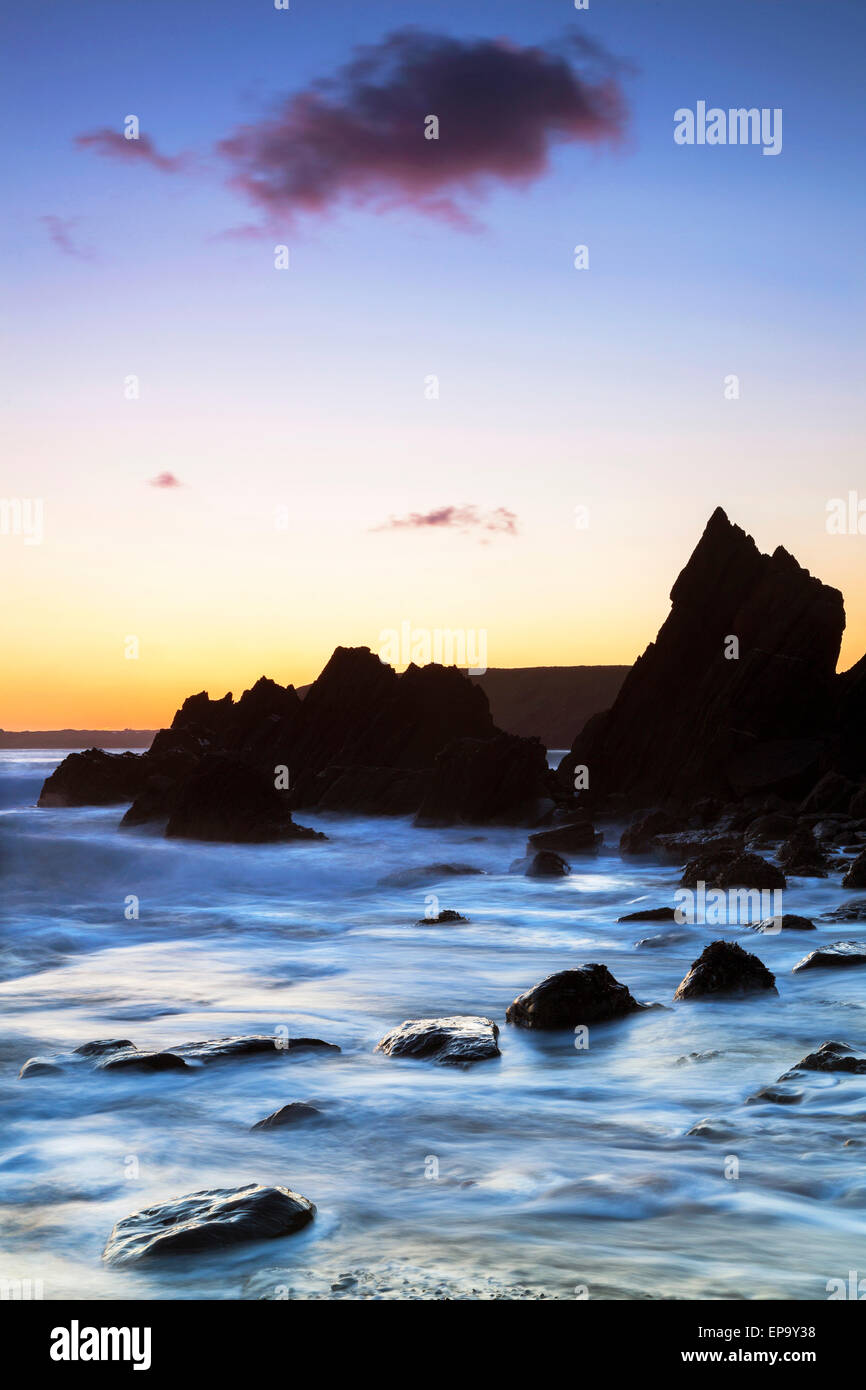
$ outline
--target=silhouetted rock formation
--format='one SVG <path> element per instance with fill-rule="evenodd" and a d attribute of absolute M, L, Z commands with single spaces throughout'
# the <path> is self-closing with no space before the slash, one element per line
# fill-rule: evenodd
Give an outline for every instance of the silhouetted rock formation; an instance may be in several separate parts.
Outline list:
<path fill-rule="evenodd" d="M 410 665 L 400 676 L 366 648 L 338 648 L 302 701 L 292 686 L 282 687 L 264 676 L 235 703 L 230 694 L 215 700 L 203 691 L 186 699 L 168 729 L 160 730 L 146 754 L 109 755 L 96 750 L 69 756 L 44 784 L 40 805 L 132 804 L 121 822 L 126 826 L 164 821 L 169 835 L 243 842 L 299 838 L 288 812 L 301 807 L 358 814 L 411 815 L 421 810 L 420 823 L 534 823 L 557 804 L 569 805 L 538 741 L 500 734 L 494 725 L 483 691 L 455 668 Z M 281 768 L 287 790 L 277 790 Z"/>
<path fill-rule="evenodd" d="M 460 739 L 449 744 L 437 757 L 416 820 L 417 825 L 442 826 L 457 824 L 506 824 L 523 825 L 536 823 L 545 812 L 553 808 L 558 789 L 555 774 L 548 769 L 545 750 L 539 741 L 505 734 L 486 739 Z"/>
<path fill-rule="evenodd" d="M 592 799 L 618 792 L 634 806 L 711 796 L 729 799 L 774 789 L 801 795 L 813 784 L 827 755 L 828 734 L 835 718 L 836 666 L 845 620 L 841 594 L 810 575 L 781 546 L 770 556 L 761 554 L 752 540 L 718 508 L 671 592 L 672 609 L 655 640 L 633 666 L 611 710 L 590 720 L 559 769 L 568 782 L 576 765 L 587 765 Z M 851 709 L 859 702 L 866 677 L 848 681 Z M 844 725 L 856 742 L 855 719 Z M 733 659 L 731 638 L 737 638 L 739 655 Z"/>

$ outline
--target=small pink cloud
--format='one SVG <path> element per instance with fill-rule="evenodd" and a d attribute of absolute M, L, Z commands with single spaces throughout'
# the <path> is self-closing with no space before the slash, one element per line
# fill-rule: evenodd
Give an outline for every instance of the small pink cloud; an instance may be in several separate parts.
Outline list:
<path fill-rule="evenodd" d="M 166 173 L 177 173 L 190 168 L 190 156 L 185 154 L 171 156 L 160 153 L 148 135 L 142 134 L 133 139 L 115 130 L 104 128 L 99 130 L 83 133 L 75 137 L 75 143 L 79 148 L 92 149 L 103 156 L 132 162 L 136 161 L 146 163 Z"/>
<path fill-rule="evenodd" d="M 503 506 L 484 513 L 473 505 L 446 505 L 424 513 L 413 512 L 403 517 L 391 517 L 385 522 L 371 529 L 375 531 L 438 529 L 453 529 L 465 532 L 473 530 L 511 535 L 517 535 L 517 515 Z"/>
<path fill-rule="evenodd" d="M 51 242 L 64 254 L 74 258 L 85 260 L 95 260 L 95 253 L 91 248 L 80 245 L 75 236 L 73 230 L 78 220 L 74 218 L 65 218 L 52 214 L 45 214 L 38 219 L 45 225 Z"/>
<path fill-rule="evenodd" d="M 150 486 L 161 488 L 169 488 L 182 487 L 183 485 L 179 479 L 171 472 L 166 471 L 159 474 L 148 482 Z"/>

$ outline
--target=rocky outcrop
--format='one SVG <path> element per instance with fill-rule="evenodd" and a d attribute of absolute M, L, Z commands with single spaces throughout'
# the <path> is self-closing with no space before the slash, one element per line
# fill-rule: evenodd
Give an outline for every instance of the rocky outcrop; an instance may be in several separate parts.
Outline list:
<path fill-rule="evenodd" d="M 420 826 L 437 827 L 459 824 L 523 825 L 536 823 L 544 811 L 553 807 L 553 794 L 560 796 L 555 776 L 548 768 L 545 751 L 539 741 L 500 733 L 492 739 L 460 739 L 451 743 L 437 756 L 415 823 Z"/>
<path fill-rule="evenodd" d="M 538 742 L 501 734 L 494 725 L 484 692 L 455 667 L 411 665 L 399 675 L 367 648 L 338 648 L 302 701 L 295 689 L 262 677 L 234 703 L 231 694 L 212 700 L 205 690 L 185 700 L 168 729 L 160 730 L 146 754 L 109 755 L 96 750 L 70 755 L 45 783 L 40 804 L 51 806 L 133 802 L 122 821 L 127 828 L 151 822 L 166 822 L 169 834 L 197 838 L 260 841 L 299 838 L 272 798 L 252 794 L 255 774 L 273 790 L 277 771 L 286 779 L 285 807 L 357 814 L 412 815 L 427 801 L 427 823 L 496 819 L 502 823 L 530 823 L 557 801 L 568 804 Z M 212 816 L 203 804 L 202 776 L 213 778 L 217 767 L 249 769 L 249 789 L 240 789 L 238 816 L 233 818 L 217 787 Z M 464 785 L 456 799 L 440 779 L 450 780 L 452 765 L 433 767 L 446 750 L 459 761 L 466 741 L 491 752 L 473 752 L 474 786 Z"/>
<path fill-rule="evenodd" d="M 109 754 L 93 747 L 85 751 L 69 754 L 44 782 L 37 805 L 46 808 L 120 804 L 131 801 L 143 788 L 146 772 L 143 762 L 143 756 L 129 752 Z"/>
<path fill-rule="evenodd" d="M 475 1062 L 498 1057 L 500 1053 L 497 1041 L 499 1032 L 498 1027 L 491 1019 L 477 1016 L 451 1016 L 440 1018 L 410 1020 L 393 1029 L 382 1038 L 375 1049 L 388 1056 L 430 1060 L 442 1065 L 467 1066 Z"/>
<path fill-rule="evenodd" d="M 745 951 L 735 943 L 718 940 L 707 946 L 678 987 L 674 996 L 677 1001 L 716 996 L 742 995 L 762 991 L 776 992 L 775 978 L 759 958 Z"/>
<path fill-rule="evenodd" d="M 143 1210 L 124 1218 L 114 1226 L 103 1253 L 103 1260 L 113 1264 L 126 1264 L 140 1259 L 174 1255 L 209 1253 L 242 1243 L 286 1236 L 300 1230 L 314 1218 L 316 1208 L 308 1199 L 284 1186 L 266 1187 L 254 1183 L 241 1187 L 199 1191 Z"/>
<path fill-rule="evenodd" d="M 811 951 L 793 966 L 793 972 L 801 972 L 808 969 L 821 968 L 843 968 L 866 965 L 866 943 L 842 941 L 826 945 Z"/>
<path fill-rule="evenodd" d="M 579 1026 L 620 1018 L 646 1007 L 635 1000 L 626 986 L 616 980 L 605 965 L 594 963 L 552 974 L 516 998 L 505 1012 L 507 1021 L 520 1027 L 544 1030 L 572 1029 Z"/>
<path fill-rule="evenodd" d="M 250 843 L 325 839 L 322 833 L 296 825 L 293 821 L 286 795 L 276 789 L 272 777 L 234 756 L 223 754 L 208 754 L 176 791 L 165 832 L 167 837 L 221 842 Z"/>
<path fill-rule="evenodd" d="M 656 638 L 632 668 L 610 710 L 588 722 L 559 771 L 569 785 L 575 765 L 587 765 L 593 798 L 617 793 L 639 807 L 671 798 L 684 802 L 707 796 L 729 800 L 772 789 L 803 796 L 820 772 L 836 701 L 835 669 L 845 622 L 842 595 L 810 575 L 781 546 L 768 556 L 719 509 L 712 514 L 701 540 L 671 590 L 672 609 Z"/>
<path fill-rule="evenodd" d="M 151 1072 L 194 1069 L 215 1062 L 262 1056 L 275 1059 L 312 1053 L 337 1054 L 342 1050 L 337 1045 L 312 1037 L 289 1037 L 282 1034 L 242 1035 L 179 1044 L 167 1049 L 139 1049 L 129 1040 L 99 1040 L 82 1045 L 73 1051 L 28 1059 L 19 1073 L 20 1078 L 65 1071 L 69 1067 L 86 1066 L 99 1071 L 125 1070 Z"/>

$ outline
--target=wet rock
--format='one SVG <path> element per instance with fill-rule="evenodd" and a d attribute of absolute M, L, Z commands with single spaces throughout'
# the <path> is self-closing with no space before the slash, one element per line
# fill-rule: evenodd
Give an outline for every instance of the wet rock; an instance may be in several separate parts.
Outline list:
<path fill-rule="evenodd" d="M 484 874 L 485 870 L 472 865 L 458 862 L 452 863 L 445 862 L 407 868 L 390 873 L 378 880 L 378 886 L 387 887 L 415 887 L 449 877 L 467 876 Z"/>
<path fill-rule="evenodd" d="M 736 1132 L 732 1124 L 722 1119 L 713 1119 L 706 1116 L 687 1131 L 689 1136 L 725 1141 L 733 1137 Z"/>
<path fill-rule="evenodd" d="M 275 788 L 273 777 L 232 756 L 212 753 L 202 759 L 197 770 L 176 790 L 172 812 L 165 831 L 167 838 L 187 838 L 208 841 L 239 843 L 261 843 L 297 840 L 320 840 L 326 838 L 319 832 L 301 827 L 293 823 L 286 795 Z"/>
<path fill-rule="evenodd" d="M 827 877 L 827 856 L 816 840 L 813 832 L 807 824 L 800 823 L 781 847 L 777 856 L 779 864 L 787 875 L 811 877 Z"/>
<path fill-rule="evenodd" d="M 812 813 L 847 812 L 856 787 L 848 778 L 835 771 L 829 771 L 819 780 L 801 804 L 800 811 L 805 814 Z"/>
<path fill-rule="evenodd" d="M 182 1057 L 171 1051 L 140 1051 L 136 1049 L 128 1052 L 116 1052 L 105 1057 L 97 1064 L 100 1070 L 129 1070 L 151 1072 L 159 1072 L 173 1070 L 187 1070 L 189 1064 Z"/>
<path fill-rule="evenodd" d="M 63 1068 L 58 1062 L 50 1059 L 36 1056 L 26 1060 L 19 1073 L 19 1079 L 31 1078 L 37 1076 L 56 1074 L 62 1072 Z"/>
<path fill-rule="evenodd" d="M 663 948 L 692 939 L 692 933 L 684 929 L 660 933 L 655 935 L 639 939 L 635 943 L 636 949 Z"/>
<path fill-rule="evenodd" d="M 665 906 L 654 908 L 646 908 L 617 918 L 617 923 L 639 922 L 672 921 L 676 920 L 675 908 Z"/>
<path fill-rule="evenodd" d="M 798 1104 L 802 1101 L 804 1093 L 802 1090 L 787 1089 L 779 1085 L 770 1085 L 762 1088 L 747 1099 L 746 1104 L 770 1103 L 784 1105 Z"/>
<path fill-rule="evenodd" d="M 808 1054 L 779 1080 L 785 1081 L 803 1071 L 834 1072 L 857 1074 L 866 1074 L 866 1058 L 856 1056 L 849 1045 L 836 1041 L 826 1041 L 815 1052 Z"/>
<path fill-rule="evenodd" d="M 277 1058 L 284 1057 L 290 1053 L 313 1052 L 338 1054 L 341 1050 L 337 1045 L 312 1037 L 289 1038 L 277 1034 L 228 1037 L 181 1044 L 171 1050 L 185 1059 L 205 1064 L 212 1062 L 260 1055 Z"/>
<path fill-rule="evenodd" d="M 526 854 L 530 855 L 538 851 L 551 851 L 564 855 L 571 853 L 576 854 L 596 853 L 603 838 L 601 832 L 596 832 L 591 822 L 585 820 L 534 833 L 528 837 Z"/>
<path fill-rule="evenodd" d="M 681 882 L 682 886 L 696 888 L 701 881 L 709 887 L 723 889 L 739 887 L 761 890 L 785 889 L 786 885 L 785 875 L 777 866 L 757 855 L 749 853 L 719 856 L 713 855 L 696 857 L 687 864 Z"/>
<path fill-rule="evenodd" d="M 849 868 L 842 881 L 842 887 L 848 889 L 859 889 L 866 888 L 866 849 L 858 855 Z"/>
<path fill-rule="evenodd" d="M 550 850 L 540 850 L 533 855 L 517 862 L 521 867 L 526 876 L 534 878 L 554 878 L 568 876 L 571 872 L 570 865 L 558 854 Z"/>
<path fill-rule="evenodd" d="M 822 915 L 822 920 L 837 923 L 846 923 L 866 921 L 866 898 L 850 900 L 827 912 Z"/>
<path fill-rule="evenodd" d="M 793 966 L 794 973 L 808 969 L 826 967 L 836 968 L 866 965 L 866 943 L 842 941 L 826 945 L 812 951 Z"/>
<path fill-rule="evenodd" d="M 251 1131 L 279 1128 L 292 1126 L 302 1122 L 320 1117 L 323 1113 L 314 1106 L 306 1103 L 294 1102 L 285 1105 L 251 1126 Z"/>
<path fill-rule="evenodd" d="M 742 833 L 720 832 L 713 833 L 689 831 L 655 837 L 652 845 L 655 856 L 661 863 L 673 865 L 684 864 L 693 858 L 728 860 L 742 852 L 744 843 Z"/>
<path fill-rule="evenodd" d="M 652 852 L 654 837 L 676 832 L 679 828 L 674 817 L 662 809 L 655 809 L 639 814 L 621 835 L 619 847 L 621 855 L 628 857 L 644 855 Z"/>
<path fill-rule="evenodd" d="M 759 958 L 745 951 L 735 943 L 717 940 L 707 946 L 678 987 L 673 998 L 677 1000 L 697 999 L 713 995 L 741 995 L 761 991 L 776 991 L 775 978 Z"/>
<path fill-rule="evenodd" d="M 135 1050 L 135 1046 L 129 1039 L 102 1039 L 88 1042 L 74 1049 L 75 1054 L 87 1057 L 92 1056 L 101 1056 L 111 1052 Z"/>
<path fill-rule="evenodd" d="M 505 1012 L 507 1021 L 521 1027 L 548 1030 L 567 1029 L 623 1017 L 646 1007 L 634 999 L 626 985 L 617 981 L 605 965 L 593 963 L 552 974 L 516 998 Z"/>
<path fill-rule="evenodd" d="M 764 919 L 757 923 L 749 925 L 749 929 L 766 934 L 776 934 L 780 931 L 801 930 L 815 930 L 814 922 L 805 917 L 794 914 L 786 913 L 777 918 L 773 917 Z"/>
<path fill-rule="evenodd" d="M 499 1032 L 497 1024 L 488 1018 L 477 1016 L 452 1016 L 441 1018 L 409 1020 L 388 1032 L 380 1041 L 375 1049 L 390 1057 L 403 1057 L 431 1060 L 439 1064 L 463 1066 L 499 1056 L 500 1052 L 497 1042 Z"/>
<path fill-rule="evenodd" d="M 453 923 L 466 923 L 470 920 L 453 909 L 443 909 L 437 915 L 430 917 L 426 917 L 417 920 L 416 925 L 420 926 L 424 926 Z"/>
<path fill-rule="evenodd" d="M 300 1230 L 312 1220 L 317 1208 L 307 1199 L 284 1186 L 266 1187 L 254 1183 L 241 1187 L 200 1191 L 143 1210 L 124 1218 L 114 1226 L 103 1253 L 103 1259 L 112 1264 L 129 1263 L 140 1259 L 171 1255 L 208 1253 L 237 1244 L 285 1236 Z"/>

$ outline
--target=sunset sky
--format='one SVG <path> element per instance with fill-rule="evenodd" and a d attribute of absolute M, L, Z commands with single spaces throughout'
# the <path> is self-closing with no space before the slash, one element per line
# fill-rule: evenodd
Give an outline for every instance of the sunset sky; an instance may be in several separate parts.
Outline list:
<path fill-rule="evenodd" d="M 581 12 L 568 0 L 293 0 L 287 12 L 264 0 L 149 0 L 7 5 L 0 26 L 6 73 L 2 89 L 5 301 L 3 498 L 43 501 L 44 540 L 0 535 L 4 601 L 3 728 L 160 726 L 191 690 L 239 693 L 262 673 L 300 685 L 313 678 L 337 644 L 378 646 L 385 628 L 486 629 L 489 666 L 632 662 L 666 617 L 670 586 L 718 503 L 767 550 L 781 543 L 847 599 L 843 668 L 866 651 L 866 535 L 827 534 L 827 501 L 866 489 L 863 455 L 864 163 L 863 0 L 593 1 Z M 783 109 L 783 151 L 674 144 L 674 111 L 708 105 Z M 440 140 L 424 141 L 423 116 L 439 115 Z M 140 142 L 122 141 L 128 114 L 140 120 Z M 573 268 L 575 245 L 589 246 L 589 269 Z M 289 247 L 290 269 L 275 269 L 274 246 Z M 740 399 L 724 399 L 729 375 L 740 377 Z M 140 399 L 124 398 L 129 376 L 138 377 Z M 126 638 L 138 638 L 139 658 L 126 659 Z"/>

